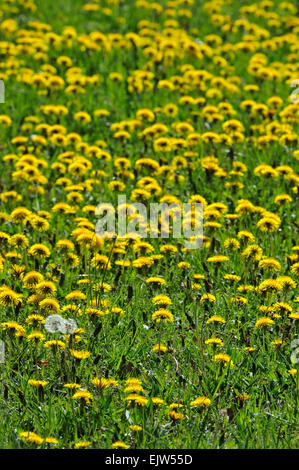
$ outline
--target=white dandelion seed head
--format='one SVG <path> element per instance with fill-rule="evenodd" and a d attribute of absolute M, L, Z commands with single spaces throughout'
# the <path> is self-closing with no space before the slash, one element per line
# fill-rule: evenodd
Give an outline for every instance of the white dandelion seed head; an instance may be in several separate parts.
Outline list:
<path fill-rule="evenodd" d="M 76 322 L 72 319 L 68 318 L 70 319 L 64 319 L 64 321 L 63 332 L 61 329 L 60 331 L 65 334 L 72 334 L 76 331 L 77 327 L 77 326 Z"/>
<path fill-rule="evenodd" d="M 45 323 L 45 329 L 51 333 L 61 332 L 65 332 L 61 330 L 64 330 L 65 328 L 65 320 L 59 315 L 55 314 L 47 317 Z"/>

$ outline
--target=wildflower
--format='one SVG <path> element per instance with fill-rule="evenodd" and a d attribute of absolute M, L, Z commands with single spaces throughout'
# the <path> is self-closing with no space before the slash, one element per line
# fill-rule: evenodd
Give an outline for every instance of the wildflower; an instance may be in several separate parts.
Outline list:
<path fill-rule="evenodd" d="M 297 275 L 299 275 L 299 263 L 296 263 L 292 265 L 290 270 L 292 274 Z"/>
<path fill-rule="evenodd" d="M 118 307 L 113 307 L 110 309 L 110 313 L 112 314 L 119 315 L 120 318 L 124 316 L 124 310 Z"/>
<path fill-rule="evenodd" d="M 288 303 L 284 302 L 277 302 L 273 304 L 271 308 L 276 312 L 278 313 L 282 313 L 287 314 L 285 313 L 290 313 L 292 312 L 292 308 Z"/>
<path fill-rule="evenodd" d="M 5 322 L 1 323 L 1 328 L 5 331 L 13 331 L 14 333 L 21 332 L 25 332 L 24 327 L 23 329 L 22 325 L 21 325 L 14 321 L 8 321 L 10 322 Z"/>
<path fill-rule="evenodd" d="M 39 232 L 47 231 L 48 230 L 50 226 L 49 222 L 41 217 L 35 216 L 30 221 L 30 223 L 34 229 L 35 229 Z M 35 247 L 35 251 L 37 250 Z"/>
<path fill-rule="evenodd" d="M 130 383 L 132 384 L 128 384 L 124 390 L 125 393 L 143 393 L 144 391 L 144 390 L 141 384 L 137 383 Z"/>
<path fill-rule="evenodd" d="M 56 438 L 49 436 L 45 438 L 44 441 L 45 443 L 54 444 L 58 444 L 59 441 Z"/>
<path fill-rule="evenodd" d="M 26 274 L 23 279 L 23 286 L 26 288 L 33 288 L 39 283 L 42 281 L 43 281 L 43 275 L 40 273 L 36 271 L 33 271 Z"/>
<path fill-rule="evenodd" d="M 200 300 L 200 303 L 212 303 L 216 301 L 216 297 L 212 294 L 208 293 L 204 294 L 203 294 Z"/>
<path fill-rule="evenodd" d="M 25 235 L 21 234 L 16 234 L 12 236 L 11 236 L 9 240 L 10 245 L 20 248 L 24 248 L 28 247 L 29 243 L 28 239 Z"/>
<path fill-rule="evenodd" d="M 37 293 L 43 296 L 48 296 L 55 295 L 56 291 L 56 287 L 54 283 L 51 281 L 42 281 L 37 284 L 36 283 L 35 289 Z"/>
<path fill-rule="evenodd" d="M 250 241 L 252 244 L 255 240 L 255 239 L 254 235 L 251 232 L 244 230 L 243 231 L 239 231 L 237 235 L 239 239 L 247 241 Z"/>
<path fill-rule="evenodd" d="M 289 318 L 290 318 L 294 320 L 299 320 L 299 311 L 298 313 L 296 312 L 295 312 L 291 314 L 290 313 Z"/>
<path fill-rule="evenodd" d="M 60 349 L 66 348 L 64 347 L 66 346 L 64 342 L 59 340 L 49 340 L 44 343 L 44 347 L 47 348 L 53 349 L 53 350 L 61 348 Z"/>
<path fill-rule="evenodd" d="M 27 218 L 30 214 L 31 212 L 25 207 L 20 207 L 13 210 L 10 216 L 14 223 L 24 223 Z"/>
<path fill-rule="evenodd" d="M 296 288 L 297 284 L 296 283 L 291 277 L 287 276 L 279 276 L 276 280 L 282 285 L 282 289 L 285 291 L 289 291 Z"/>
<path fill-rule="evenodd" d="M 13 290 L 9 288 L 6 288 L 1 291 L 0 292 L 0 305 L 14 307 L 22 303 L 22 294 L 17 293 L 13 291 Z"/>
<path fill-rule="evenodd" d="M 226 322 L 225 320 L 222 316 L 218 315 L 214 315 L 212 316 L 207 320 L 207 324 L 214 323 L 220 323 L 225 324 Z"/>
<path fill-rule="evenodd" d="M 75 393 L 72 397 L 72 399 L 77 400 L 81 400 L 81 401 L 86 403 L 87 404 L 91 404 L 92 400 L 93 400 L 93 396 L 89 391 L 85 390 L 80 390 L 76 392 Z"/>
<path fill-rule="evenodd" d="M 28 325 L 32 325 L 32 326 L 36 327 L 45 323 L 45 318 L 41 315 L 36 314 L 32 314 L 27 317 L 26 320 L 25 320 Z"/>
<path fill-rule="evenodd" d="M 238 250 L 240 246 L 240 242 L 237 239 L 233 238 L 229 238 L 224 241 L 224 247 L 229 250 L 234 251 Z"/>
<path fill-rule="evenodd" d="M 92 119 L 90 115 L 88 113 L 84 112 L 78 112 L 74 114 L 74 119 L 82 124 L 86 124 L 90 123 Z"/>
<path fill-rule="evenodd" d="M 164 400 L 160 399 L 162 398 L 156 397 L 152 397 L 151 400 L 154 405 L 161 406 L 164 404 Z"/>
<path fill-rule="evenodd" d="M 20 439 L 25 442 L 28 442 L 33 444 L 40 445 L 44 442 L 44 439 L 35 433 L 33 432 L 28 432 L 24 431 L 26 432 L 20 432 L 19 435 Z"/>
<path fill-rule="evenodd" d="M 43 310 L 48 313 L 56 313 L 61 309 L 57 300 L 52 298 L 45 298 L 39 302 L 39 306 L 41 310 Z"/>
<path fill-rule="evenodd" d="M 258 291 L 261 293 L 276 292 L 282 290 L 282 284 L 277 280 L 271 279 L 267 279 L 263 281 L 262 281 L 258 287 Z"/>
<path fill-rule="evenodd" d="M 261 231 L 266 232 L 272 232 L 278 229 L 280 225 L 280 222 L 277 220 L 271 217 L 264 217 L 258 221 L 257 226 Z"/>
<path fill-rule="evenodd" d="M 145 282 L 147 283 L 145 284 L 156 284 L 165 285 L 166 283 L 165 279 L 164 279 L 160 277 L 154 277 L 156 276 L 148 278 Z"/>
<path fill-rule="evenodd" d="M 191 407 L 209 407 L 211 404 L 211 400 L 209 398 L 205 397 L 199 397 L 190 402 Z"/>
<path fill-rule="evenodd" d="M 237 297 L 231 297 L 230 300 L 231 303 L 237 303 L 239 305 L 244 305 L 248 303 L 248 299 L 247 299 L 243 297 L 239 296 Z"/>
<path fill-rule="evenodd" d="M 93 318 L 96 317 L 101 317 L 106 315 L 106 312 L 102 311 L 97 308 L 90 307 L 85 310 L 85 314 Z"/>
<path fill-rule="evenodd" d="M 230 281 L 235 282 L 237 282 L 241 280 L 241 277 L 237 275 L 229 274 L 225 275 L 224 274 L 223 278 Z"/>
<path fill-rule="evenodd" d="M 166 350 L 168 350 L 166 346 L 162 344 L 157 344 L 152 348 L 152 352 L 162 352 L 164 353 L 168 351 Z"/>
<path fill-rule="evenodd" d="M 111 448 L 116 449 L 129 449 L 129 447 L 125 442 L 121 441 L 117 441 L 112 444 Z"/>
<path fill-rule="evenodd" d="M 143 430 L 142 426 L 136 425 L 130 425 L 130 429 L 134 432 L 138 432 Z"/>
<path fill-rule="evenodd" d="M 76 383 L 66 383 L 68 384 L 64 384 L 63 387 L 71 390 L 75 390 L 81 388 L 81 385 Z"/>
<path fill-rule="evenodd" d="M 260 260 L 262 256 L 262 248 L 255 244 L 252 244 L 245 248 L 241 255 L 243 257 L 246 259 L 251 259 L 256 262 Z"/>
<path fill-rule="evenodd" d="M 210 344 L 214 346 L 214 345 L 217 346 L 222 346 L 224 345 L 223 341 L 219 338 L 210 338 L 206 340 L 205 339 L 205 344 Z"/>
<path fill-rule="evenodd" d="M 97 254 L 91 259 L 91 263 L 95 268 L 99 269 L 110 270 L 111 268 L 111 264 L 107 256 L 103 255 Z"/>
<path fill-rule="evenodd" d="M 172 313 L 168 310 L 166 309 L 158 309 L 152 316 L 152 320 L 157 322 L 157 323 L 161 322 L 165 323 L 169 322 L 173 322 L 174 320 Z"/>
<path fill-rule="evenodd" d="M 272 340 L 271 345 L 277 348 L 280 348 L 284 344 L 283 340 L 279 339 L 277 339 L 273 341 Z"/>
<path fill-rule="evenodd" d="M 251 397 L 251 395 L 244 393 L 246 394 L 240 394 L 236 395 L 236 397 L 239 401 L 244 402 L 250 399 Z"/>
<path fill-rule="evenodd" d="M 37 331 L 33 331 L 27 336 L 27 340 L 29 341 L 33 341 L 37 343 L 38 341 L 42 341 L 46 338 L 45 337 L 41 332 Z"/>
<path fill-rule="evenodd" d="M 75 359 L 79 360 L 83 360 L 88 358 L 92 354 L 88 351 L 78 351 L 71 349 L 70 348 L 70 353 Z"/>
<path fill-rule="evenodd" d="M 227 354 L 223 353 L 218 353 L 220 354 L 216 354 L 213 359 L 214 359 L 215 362 L 225 365 L 229 365 L 231 367 L 234 365 L 232 359 L 231 361 L 231 357 Z"/>
<path fill-rule="evenodd" d="M 293 201 L 292 197 L 287 194 L 281 194 L 277 196 L 276 196 L 273 202 L 279 206 L 281 206 L 289 203 Z"/>
<path fill-rule="evenodd" d="M 125 399 L 125 400 L 128 401 L 129 406 L 132 402 L 138 405 L 143 407 L 144 406 L 148 403 L 148 399 L 140 395 L 133 393 L 134 394 L 129 394 Z"/>
<path fill-rule="evenodd" d="M 255 328 L 266 328 L 268 326 L 274 325 L 274 321 L 267 317 L 261 317 L 256 321 L 255 325 Z"/>
<path fill-rule="evenodd" d="M 35 388 L 39 388 L 43 389 L 49 382 L 48 381 L 38 380 L 30 380 L 32 379 L 28 380 L 28 384 L 32 385 Z"/>
<path fill-rule="evenodd" d="M 145 267 L 149 267 L 153 265 L 154 263 L 154 259 L 153 261 L 152 257 L 140 257 L 134 260 L 133 260 L 132 264 L 134 268 L 141 269 Z M 164 281 L 165 284 L 165 280 L 161 280 L 161 285 Z"/>
<path fill-rule="evenodd" d="M 86 296 L 83 292 L 79 291 L 72 291 L 72 292 L 66 295 L 65 299 L 68 300 L 83 300 L 87 297 Z"/>
<path fill-rule="evenodd" d="M 169 411 L 168 416 L 175 421 L 181 420 L 185 419 L 185 415 L 183 413 L 179 413 L 175 411 Z"/>
<path fill-rule="evenodd" d="M 264 258 L 259 261 L 259 267 L 263 268 L 270 271 L 279 271 L 281 268 L 281 266 L 279 262 L 273 258 Z"/>
<path fill-rule="evenodd" d="M 74 446 L 75 449 L 78 449 L 90 447 L 91 443 L 90 441 L 78 441 Z"/>
<path fill-rule="evenodd" d="M 207 262 L 216 263 L 221 263 L 225 261 L 228 261 L 229 259 L 229 257 L 221 255 L 216 255 L 218 256 L 209 257 L 207 260 Z"/>
<path fill-rule="evenodd" d="M 118 382 L 113 379 L 99 378 L 101 379 L 95 378 L 91 380 L 91 381 L 96 388 L 102 389 L 106 389 L 110 387 L 114 387 L 118 385 Z"/>
<path fill-rule="evenodd" d="M 51 252 L 50 251 L 45 245 L 41 244 L 33 244 L 28 251 L 28 255 L 32 256 L 38 259 L 41 258 L 41 259 L 50 257 Z"/>

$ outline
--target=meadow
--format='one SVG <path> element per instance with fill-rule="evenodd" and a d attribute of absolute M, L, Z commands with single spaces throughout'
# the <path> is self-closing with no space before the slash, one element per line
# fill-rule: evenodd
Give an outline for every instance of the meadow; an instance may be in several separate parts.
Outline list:
<path fill-rule="evenodd" d="M 299 19 L 296 1 L 199 0 L 0 0 L 0 74 L 2 97 L 0 105 L 0 371 L 0 448 L 5 449 L 283 449 L 298 448 L 298 399 L 299 383 L 298 292 L 299 260 L 298 223 L 299 89 Z M 187 217 L 195 227 L 195 203 L 203 205 L 203 231 L 198 249 L 187 249 L 184 237 L 173 237 L 174 210 L 170 212 L 170 238 L 160 237 L 167 221 L 160 217 L 156 237 L 150 237 L 149 222 L 133 208 L 137 201 L 149 208 L 151 203 L 192 204 Z M 136 222 L 136 231 L 121 237 L 111 231 L 103 237 L 96 234 L 98 204 L 113 204 L 118 215 L 127 210 L 129 222 Z M 118 195 L 126 196 L 127 203 L 117 207 Z M 146 228 L 147 238 L 136 234 L 140 227 Z"/>

